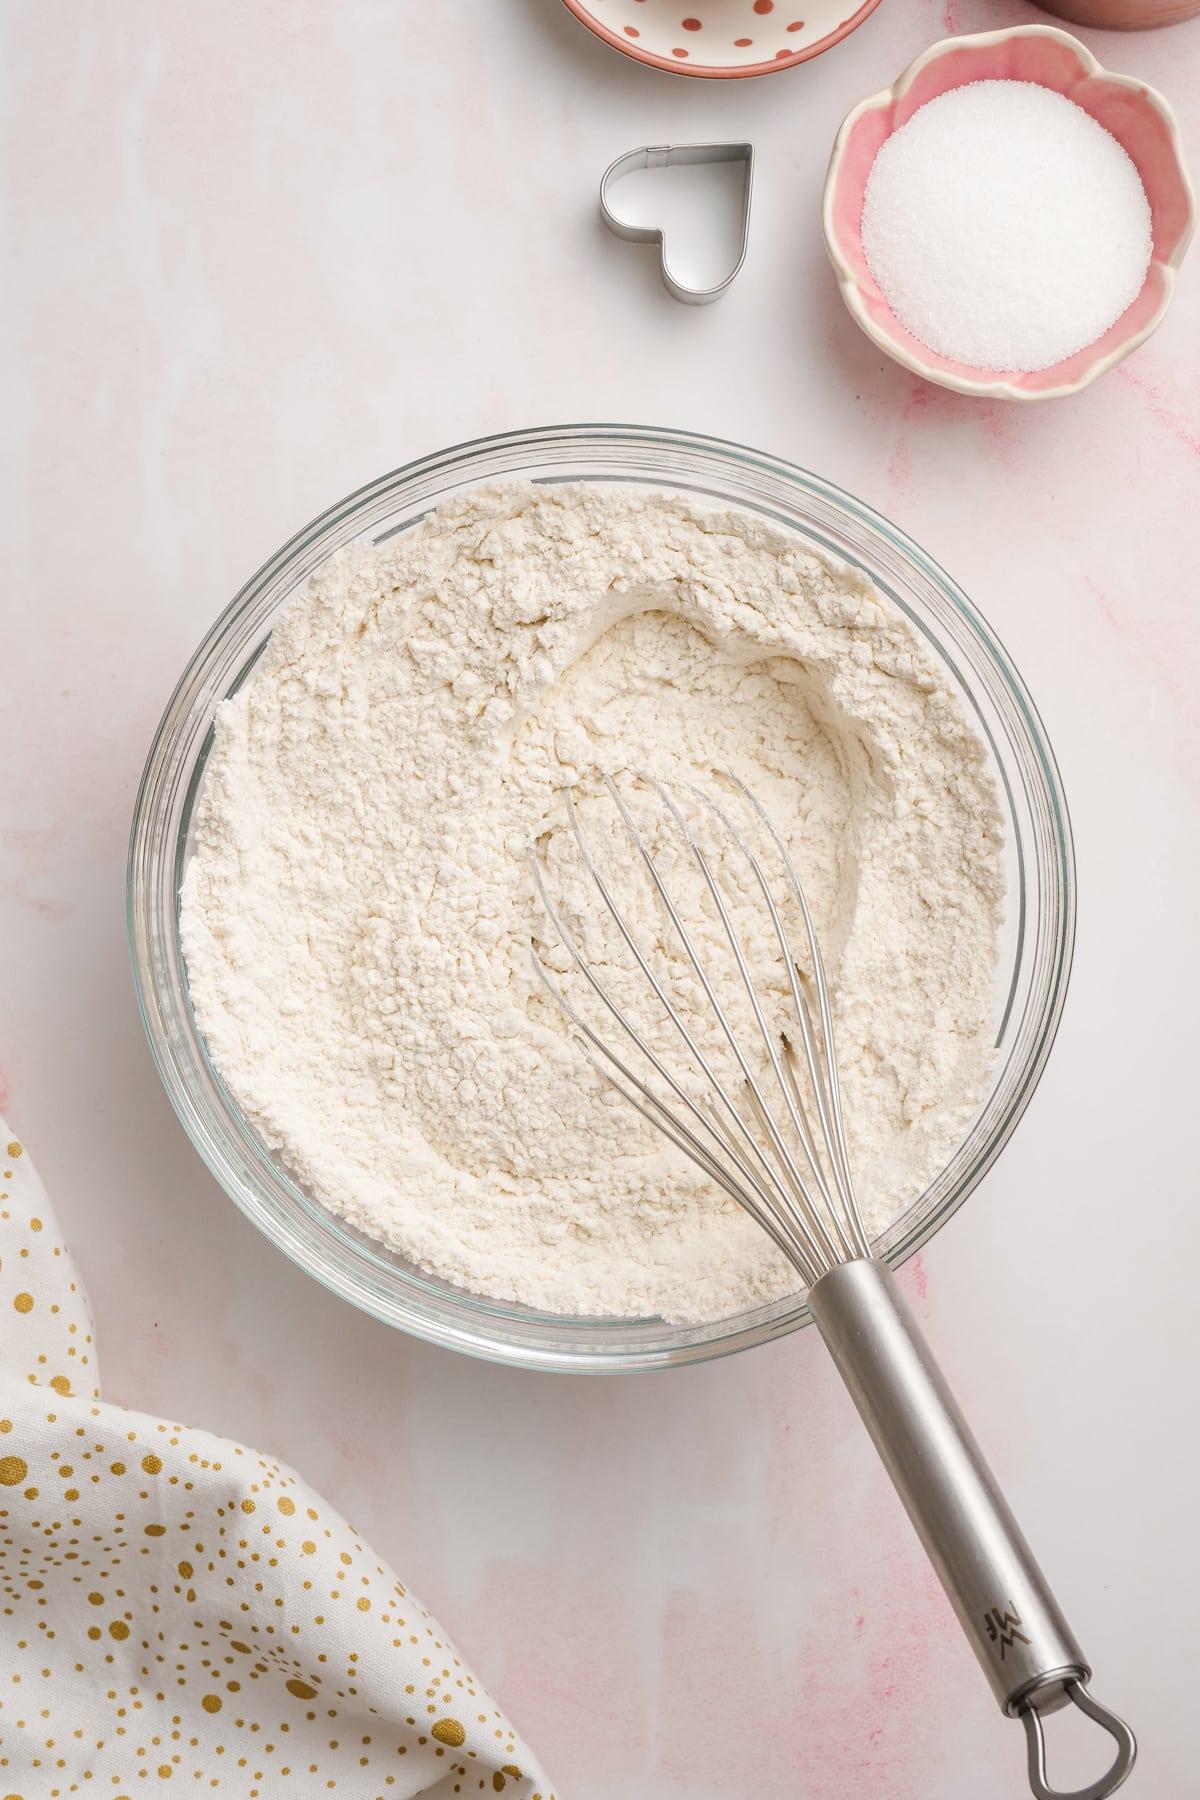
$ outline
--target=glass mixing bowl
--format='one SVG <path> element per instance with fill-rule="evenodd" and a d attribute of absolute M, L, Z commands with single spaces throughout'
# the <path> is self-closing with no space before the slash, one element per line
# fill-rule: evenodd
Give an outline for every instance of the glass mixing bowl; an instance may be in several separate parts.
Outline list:
<path fill-rule="evenodd" d="M 461 1290 L 423 1272 L 338 1220 L 292 1182 L 256 1137 L 225 1090 L 193 1018 L 178 933 L 178 897 L 194 805 L 212 739 L 214 709 L 248 678 L 269 636 L 276 613 L 332 551 L 361 536 L 380 541 L 410 527 L 447 497 L 497 477 L 628 482 L 693 493 L 760 513 L 864 571 L 912 623 L 944 665 L 990 749 L 1007 828 L 1008 900 L 997 978 L 995 1075 L 991 1090 L 943 1171 L 885 1234 L 878 1247 L 894 1266 L 912 1254 L 967 1197 L 996 1158 L 1028 1103 L 1049 1052 L 1065 997 L 1074 933 L 1075 875 L 1068 814 L 1055 761 L 1034 705 L 1002 646 L 960 590 L 911 540 L 864 504 L 791 464 L 721 440 L 657 428 L 589 425 L 527 430 L 456 446 L 392 472 L 335 505 L 297 534 L 248 582 L 213 626 L 185 671 L 157 730 L 137 797 L 128 866 L 128 923 L 136 984 L 146 1029 L 166 1090 L 196 1148 L 231 1198 L 286 1255 L 336 1293 L 369 1313 L 429 1341 L 501 1362 L 548 1369 L 633 1371 L 697 1362 L 778 1337 L 810 1321 L 803 1294 L 698 1326 L 549 1315 Z"/>

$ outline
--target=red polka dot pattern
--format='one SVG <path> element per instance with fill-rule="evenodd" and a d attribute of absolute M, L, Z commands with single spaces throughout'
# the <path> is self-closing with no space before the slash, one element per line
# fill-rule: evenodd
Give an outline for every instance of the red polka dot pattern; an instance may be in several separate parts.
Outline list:
<path fill-rule="evenodd" d="M 674 0 L 566 0 L 567 6 L 611 44 L 626 48 L 627 54 L 661 68 L 689 64 L 680 74 L 716 76 L 756 75 L 807 60 L 843 38 L 868 16 L 880 0 L 859 0 L 858 10 L 846 16 L 839 0 L 818 0 L 816 14 L 803 19 L 774 0 L 727 0 L 718 8 L 709 0 L 701 0 L 704 11 L 681 14 Z M 745 31 L 752 17 L 758 26 L 754 36 Z M 803 48 L 793 42 L 799 33 L 806 34 Z M 625 22 L 632 16 L 639 20 L 638 26 Z M 727 35 L 740 27 L 742 35 Z"/>

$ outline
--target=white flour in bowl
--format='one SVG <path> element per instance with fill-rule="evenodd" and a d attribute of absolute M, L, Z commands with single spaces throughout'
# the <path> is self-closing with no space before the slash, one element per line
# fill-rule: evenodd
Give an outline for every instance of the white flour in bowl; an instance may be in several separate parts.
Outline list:
<path fill-rule="evenodd" d="M 860 576 L 750 513 L 718 512 L 683 497 L 612 486 L 509 486 L 470 493 L 382 547 L 354 547 L 331 560 L 283 612 L 253 676 L 218 712 L 183 888 L 181 926 L 193 1005 L 217 1070 L 245 1115 L 282 1164 L 328 1208 L 432 1273 L 477 1291 L 561 1313 L 711 1319 L 791 1291 L 796 1278 L 762 1232 L 587 1069 L 530 968 L 529 941 L 546 933 L 528 867 L 532 841 L 555 863 L 567 786 L 597 820 L 596 769 L 695 780 L 731 768 L 758 794 L 787 838 L 808 889 L 833 981 L 850 1149 L 869 1228 L 882 1230 L 943 1165 L 987 1085 L 1002 882 L 1000 822 L 985 754 L 942 672 L 904 619 Z"/>

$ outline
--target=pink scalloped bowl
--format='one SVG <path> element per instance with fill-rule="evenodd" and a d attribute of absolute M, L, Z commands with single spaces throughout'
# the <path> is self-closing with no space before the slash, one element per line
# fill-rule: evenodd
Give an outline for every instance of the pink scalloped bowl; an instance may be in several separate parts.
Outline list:
<path fill-rule="evenodd" d="M 617 50 L 645 64 L 674 74 L 713 79 L 750 77 L 778 72 L 813 58 L 846 37 L 874 11 L 880 0 L 863 0 L 856 5 L 847 0 L 563 0 L 571 12 L 598 37 Z"/>
<path fill-rule="evenodd" d="M 1106 71 L 1080 42 L 1056 27 L 1033 25 L 943 40 L 919 56 L 891 87 L 861 102 L 846 118 L 835 142 L 824 189 L 823 222 L 826 245 L 847 307 L 866 334 L 895 360 L 930 381 L 966 394 L 1023 401 L 1039 400 L 1076 393 L 1143 343 L 1163 318 L 1195 223 L 1195 202 L 1175 115 L 1160 94 L 1139 81 Z M 881 144 L 924 104 L 951 88 L 984 79 L 1028 80 L 1054 89 L 1082 107 L 1120 142 L 1138 169 L 1152 212 L 1152 258 L 1141 292 L 1102 337 L 1061 362 L 1036 372 L 984 371 L 942 356 L 918 341 L 896 318 L 867 265 L 860 229 L 866 183 Z"/>

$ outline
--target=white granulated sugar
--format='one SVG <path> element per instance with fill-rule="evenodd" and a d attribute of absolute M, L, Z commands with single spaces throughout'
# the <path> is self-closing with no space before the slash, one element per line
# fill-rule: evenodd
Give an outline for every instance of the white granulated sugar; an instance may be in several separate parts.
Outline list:
<path fill-rule="evenodd" d="M 942 1167 L 988 1081 L 1001 872 L 1000 824 L 985 756 L 945 678 L 902 617 L 863 579 L 766 521 L 649 490 L 518 485 L 472 492 L 381 547 L 354 547 L 332 559 L 285 610 L 251 679 L 218 713 L 182 895 L 182 933 L 193 1003 L 216 1066 L 248 1120 L 295 1177 L 331 1210 L 432 1273 L 477 1291 L 562 1313 L 714 1318 L 791 1291 L 796 1277 L 760 1230 L 588 1070 L 530 967 L 530 940 L 551 937 L 533 890 L 528 847 L 536 838 L 554 878 L 568 881 L 563 789 L 572 787 L 589 828 L 616 841 L 595 771 L 703 780 L 731 768 L 754 789 L 784 830 L 808 888 L 833 979 L 851 1152 L 870 1226 L 886 1226 Z M 638 929 L 660 929 L 648 906 Z"/>
<path fill-rule="evenodd" d="M 1125 149 L 1081 107 L 1055 91 L 1029 81 L 986 80 L 951 89 L 924 105 L 882 145 L 868 177 L 861 223 L 862 243 L 869 267 L 898 319 L 926 346 L 960 362 L 985 370 L 1035 371 L 1049 367 L 1099 339 L 1141 291 L 1151 255 L 1151 213 L 1141 179 Z"/>

